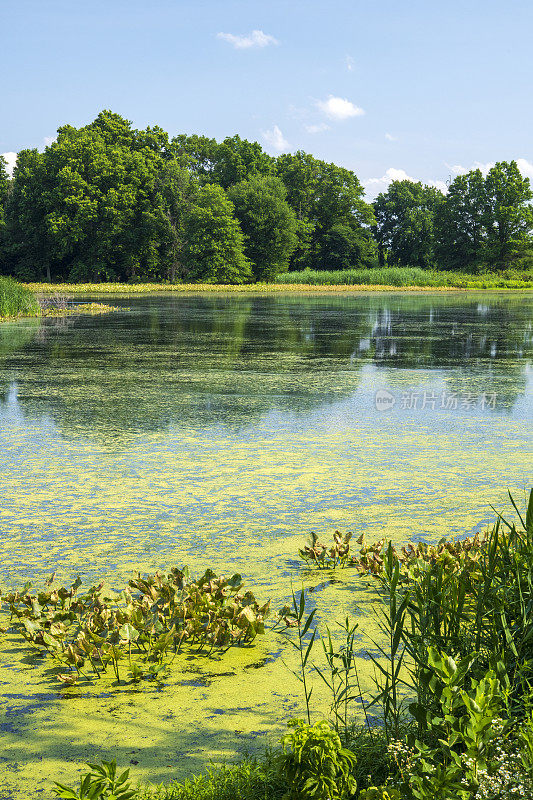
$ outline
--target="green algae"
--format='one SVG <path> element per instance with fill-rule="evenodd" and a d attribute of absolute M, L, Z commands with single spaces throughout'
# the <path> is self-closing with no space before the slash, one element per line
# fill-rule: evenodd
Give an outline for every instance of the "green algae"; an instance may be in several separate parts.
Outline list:
<path fill-rule="evenodd" d="M 246 295 L 228 298 L 154 298 L 128 302 L 128 310 L 96 318 L 41 322 L 0 360 L 2 477 L 0 560 L 3 586 L 18 586 L 29 578 L 37 584 L 54 571 L 64 584 L 80 573 L 86 583 L 106 577 L 117 587 L 136 571 L 148 573 L 186 564 L 198 575 L 208 566 L 221 573 L 240 572 L 256 595 L 280 608 L 302 579 L 320 620 L 342 619 L 346 613 L 359 619 L 361 632 L 375 634 L 373 585 L 345 570 L 335 576 L 302 569 L 297 556 L 304 534 L 313 529 L 327 537 L 335 529 L 401 542 L 470 533 L 491 519 L 490 503 L 503 504 L 507 485 L 519 497 L 521 487 L 531 485 L 531 334 L 532 304 L 521 297 L 454 300 L 451 296 L 387 298 L 265 298 Z M 52 777 L 72 784 L 87 760 L 114 756 L 139 779 L 156 781 L 187 774 L 217 760 L 276 741 L 288 716 L 302 713 L 299 687 L 283 664 L 294 656 L 278 637 L 270 633 L 254 647 L 232 651 L 204 666 L 179 658 L 162 685 L 117 688 L 112 682 L 58 691 L 46 665 L 8 635 L 0 638 L 0 723 L 3 739 L 0 780 L 5 796 L 20 800 L 44 795 Z M 373 406 L 374 391 L 382 386 L 401 396 L 402 391 L 497 391 L 501 404 L 493 411 L 458 409 L 456 413 L 401 409 L 380 415 Z M 316 710 L 327 712 L 327 698 L 316 685 Z M 368 685 L 371 666 L 362 663 L 362 680 Z"/>

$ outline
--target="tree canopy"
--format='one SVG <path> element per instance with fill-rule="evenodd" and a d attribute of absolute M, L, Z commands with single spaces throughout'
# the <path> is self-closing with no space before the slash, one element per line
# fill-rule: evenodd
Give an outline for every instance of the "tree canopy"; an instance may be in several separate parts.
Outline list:
<path fill-rule="evenodd" d="M 172 139 L 158 126 L 138 130 L 119 115 L 105 109 L 89 124 L 78 128 L 65 124 L 58 129 L 57 139 L 40 153 L 37 149 L 19 151 L 13 178 L 8 178 L 5 161 L 0 157 L 0 272 L 28 280 L 100 281 L 185 280 L 236 282 L 270 281 L 286 269 L 329 269 L 358 268 L 382 264 L 474 270 L 484 266 L 498 269 L 533 261 L 531 189 L 515 162 L 498 162 L 484 178 L 479 169 L 454 178 L 445 195 L 433 187 L 407 180 L 394 182 L 371 205 L 364 200 L 364 188 L 354 172 L 301 151 L 272 158 L 258 144 L 235 135 L 220 142 L 206 136 L 179 134 Z"/>
<path fill-rule="evenodd" d="M 235 211 L 245 238 L 245 252 L 251 263 L 255 281 L 269 281 L 288 267 L 289 260 L 297 245 L 296 229 L 297 225 L 296 216 L 286 200 L 286 191 L 281 179 L 270 175 L 262 176 L 257 175 L 236 184 L 228 190 L 228 195 L 235 207 Z"/>

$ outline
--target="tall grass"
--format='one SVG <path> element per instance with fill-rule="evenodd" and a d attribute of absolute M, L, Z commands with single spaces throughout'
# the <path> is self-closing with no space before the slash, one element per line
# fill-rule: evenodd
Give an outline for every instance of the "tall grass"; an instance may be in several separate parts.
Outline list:
<path fill-rule="evenodd" d="M 36 298 L 33 292 L 10 278 L 0 277 L 0 319 L 22 315 L 29 316 L 37 316 L 40 312 L 40 307 Z"/>
<path fill-rule="evenodd" d="M 533 270 L 521 271 L 506 271 L 499 274 L 488 273 L 478 275 L 456 272 L 426 270 L 416 267 L 384 267 L 368 269 L 350 269 L 331 271 L 320 271 L 309 269 L 281 274 L 276 279 L 276 284 L 291 285 L 346 285 L 408 287 L 413 286 L 443 288 L 533 288 Z"/>

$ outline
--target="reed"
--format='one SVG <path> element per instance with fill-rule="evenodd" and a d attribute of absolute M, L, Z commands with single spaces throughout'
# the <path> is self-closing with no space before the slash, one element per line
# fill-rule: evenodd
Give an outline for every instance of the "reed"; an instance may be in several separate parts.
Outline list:
<path fill-rule="evenodd" d="M 514 271 L 510 270 L 500 273 L 487 273 L 476 275 L 466 273 L 423 269 L 415 267 L 385 267 L 367 269 L 323 270 L 315 270 L 309 269 L 281 274 L 276 279 L 276 283 L 287 285 L 332 285 L 383 286 L 403 288 L 418 287 L 477 289 L 508 288 L 513 289 L 533 289 L 533 270 Z"/>
<path fill-rule="evenodd" d="M 33 292 L 10 278 L 0 277 L 0 319 L 22 316 L 38 316 L 40 313 L 40 308 L 37 300 Z"/>

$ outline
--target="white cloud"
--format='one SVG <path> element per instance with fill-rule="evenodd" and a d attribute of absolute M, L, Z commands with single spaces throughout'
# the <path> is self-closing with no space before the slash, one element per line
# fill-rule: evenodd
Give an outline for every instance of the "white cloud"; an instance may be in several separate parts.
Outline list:
<path fill-rule="evenodd" d="M 416 178 L 410 176 L 402 169 L 390 167 L 381 178 L 372 178 L 362 182 L 371 198 L 375 198 L 380 192 L 386 192 L 390 184 L 394 181 L 402 181 L 406 180 L 414 182 L 418 182 Z M 445 182 L 437 180 L 435 181 L 429 181 L 425 184 L 439 189 L 442 193 L 447 193 L 447 186 Z"/>
<path fill-rule="evenodd" d="M 342 121 L 354 117 L 363 115 L 365 113 L 363 109 L 355 105 L 347 99 L 329 95 L 328 99 L 324 101 L 318 101 L 317 106 L 326 116 L 333 120 Z"/>
<path fill-rule="evenodd" d="M 396 137 L 391 134 L 387 132 L 386 134 L 385 132 L 385 139 L 392 142 L 397 141 L 397 137 Z"/>
<path fill-rule="evenodd" d="M 1 154 L 6 162 L 6 168 L 8 175 L 12 176 L 16 164 L 17 158 L 17 153 L 13 152 L 5 152 Z"/>
<path fill-rule="evenodd" d="M 435 180 L 437 181 L 429 181 L 427 185 L 432 186 L 436 188 L 442 192 L 444 194 L 446 194 L 448 190 L 448 186 L 445 182 L 440 180 Z"/>
<path fill-rule="evenodd" d="M 306 131 L 311 134 L 316 134 L 330 129 L 330 126 L 325 123 L 320 123 L 318 124 L 310 124 L 304 126 Z"/>
<path fill-rule="evenodd" d="M 253 30 L 249 35 L 235 35 L 235 34 L 219 32 L 216 37 L 229 43 L 236 49 L 264 48 L 269 45 L 278 45 L 279 41 L 272 36 L 264 33 L 262 30 Z"/>
<path fill-rule="evenodd" d="M 353 71 L 355 65 L 355 61 L 353 57 L 348 55 L 347 54 L 345 61 L 347 70 L 349 71 Z"/>
<path fill-rule="evenodd" d="M 410 176 L 402 169 L 397 169 L 392 167 L 387 169 L 384 175 L 380 178 L 371 178 L 364 182 L 364 185 L 370 189 L 376 189 L 378 193 L 389 186 L 391 182 L 398 180 L 399 181 L 405 180 L 416 181 L 416 179 Z"/>
<path fill-rule="evenodd" d="M 52 145 L 57 139 L 57 136 L 52 136 L 54 137 L 44 137 L 43 141 L 45 147 Z"/>
<path fill-rule="evenodd" d="M 495 162 L 484 162 L 475 161 L 469 168 L 458 164 L 454 165 L 445 164 L 453 175 L 463 175 L 472 170 L 479 169 L 485 177 L 489 171 L 495 164 Z M 526 159 L 522 158 L 517 158 L 516 162 L 523 177 L 529 177 L 533 182 L 533 164 Z"/>
<path fill-rule="evenodd" d="M 263 132 L 262 134 L 265 141 L 270 147 L 278 152 L 283 152 L 289 148 L 289 144 L 283 135 L 281 129 L 275 124 L 272 129 Z"/>
<path fill-rule="evenodd" d="M 528 177 L 533 182 L 533 164 L 525 159 L 519 158 L 517 162 L 518 167 L 523 177 Z"/>
<path fill-rule="evenodd" d="M 472 170 L 480 169 L 483 175 L 486 175 L 491 168 L 493 167 L 495 162 L 488 162 L 484 163 L 482 162 L 476 161 L 469 167 L 465 167 L 459 164 L 452 165 L 446 164 L 449 170 L 455 175 L 463 175 Z"/>

